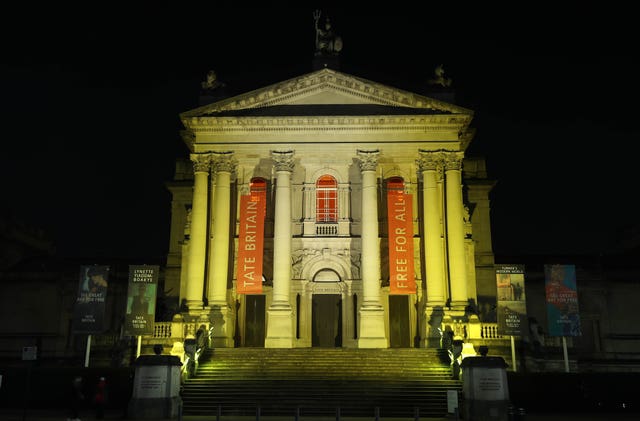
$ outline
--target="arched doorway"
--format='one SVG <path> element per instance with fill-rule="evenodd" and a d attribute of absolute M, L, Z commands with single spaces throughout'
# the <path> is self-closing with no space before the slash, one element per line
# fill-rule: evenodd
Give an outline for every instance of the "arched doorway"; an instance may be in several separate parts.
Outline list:
<path fill-rule="evenodd" d="M 316 285 L 312 298 L 312 347 L 342 347 L 342 295 L 338 283 L 341 281 L 338 275 L 333 270 L 322 270 L 316 274 L 313 281 Z"/>

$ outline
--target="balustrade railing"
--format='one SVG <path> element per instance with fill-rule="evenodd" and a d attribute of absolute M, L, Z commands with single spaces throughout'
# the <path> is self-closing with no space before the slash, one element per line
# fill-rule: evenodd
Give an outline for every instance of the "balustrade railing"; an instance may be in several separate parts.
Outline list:
<path fill-rule="evenodd" d="M 481 338 L 484 339 L 488 340 L 495 339 L 503 339 L 502 335 L 498 333 L 498 328 L 497 323 L 482 323 L 481 330 Z"/>
<path fill-rule="evenodd" d="M 338 225 L 336 224 L 316 224 L 316 235 L 319 236 L 336 236 L 338 233 Z"/>
<path fill-rule="evenodd" d="M 174 338 L 182 340 L 188 336 L 194 337 L 200 325 L 196 322 L 156 322 L 154 325 L 153 339 L 161 339 Z M 504 336 L 498 333 L 498 328 L 497 323 L 482 323 L 480 329 L 480 337 L 478 338 L 471 337 L 470 339 L 499 340 L 506 339 Z M 462 335 L 462 329 L 465 330 L 463 324 L 454 327 L 461 329 L 461 332 L 456 332 L 456 334 Z"/>
<path fill-rule="evenodd" d="M 172 326 L 173 322 L 156 322 L 154 325 L 154 330 L 153 337 L 156 338 L 168 338 L 172 337 Z"/>

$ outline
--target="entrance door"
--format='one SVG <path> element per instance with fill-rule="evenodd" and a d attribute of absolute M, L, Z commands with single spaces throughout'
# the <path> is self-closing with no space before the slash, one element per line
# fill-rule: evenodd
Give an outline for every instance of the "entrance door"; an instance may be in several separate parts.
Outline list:
<path fill-rule="evenodd" d="M 410 315 L 409 310 L 409 300 L 410 296 L 406 295 L 389 295 L 389 321 L 390 343 L 390 347 L 395 348 L 406 348 L 410 347 L 411 341 L 410 342 L 411 336 L 409 320 Z"/>
<path fill-rule="evenodd" d="M 312 347 L 342 347 L 342 300 L 340 294 L 314 294 L 312 300 Z"/>
<path fill-rule="evenodd" d="M 247 347 L 264 347 L 265 335 L 265 295 L 245 295 L 245 302 L 246 306 L 245 311 L 245 338 L 244 345 Z"/>

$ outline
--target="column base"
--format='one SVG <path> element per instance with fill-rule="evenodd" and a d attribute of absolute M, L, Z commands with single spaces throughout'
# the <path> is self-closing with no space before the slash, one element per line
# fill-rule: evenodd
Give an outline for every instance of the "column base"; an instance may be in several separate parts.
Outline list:
<path fill-rule="evenodd" d="M 464 307 L 457 307 L 453 305 L 449 308 L 445 308 L 445 314 L 443 318 L 443 324 L 455 322 L 459 322 L 466 318 L 466 313 Z"/>
<path fill-rule="evenodd" d="M 388 348 L 388 341 L 385 334 L 384 311 L 380 305 L 363 305 L 359 312 L 360 316 L 358 344 L 358 348 Z"/>
<path fill-rule="evenodd" d="M 290 303 L 278 303 L 274 302 L 267 311 L 267 332 L 265 340 L 265 348 L 293 348 L 294 337 L 293 332 L 293 312 L 289 304 Z"/>
<path fill-rule="evenodd" d="M 452 301 L 451 304 L 450 310 L 447 312 L 449 313 L 454 317 L 461 317 L 465 316 L 469 302 L 467 301 Z"/>
<path fill-rule="evenodd" d="M 211 341 L 211 346 L 215 348 L 229 348 L 234 346 L 233 337 L 233 330 L 234 326 L 233 313 L 226 302 L 214 303 L 211 306 L 209 316 L 212 327 L 213 327 Z"/>
<path fill-rule="evenodd" d="M 201 300 L 188 300 L 187 302 L 188 314 L 191 316 L 196 316 L 196 317 L 201 315 L 204 307 L 203 305 L 203 301 Z"/>

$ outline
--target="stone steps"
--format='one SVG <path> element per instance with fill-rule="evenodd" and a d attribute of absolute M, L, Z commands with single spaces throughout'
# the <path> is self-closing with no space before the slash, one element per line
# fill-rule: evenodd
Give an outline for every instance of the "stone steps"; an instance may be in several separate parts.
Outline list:
<path fill-rule="evenodd" d="M 422 417 L 441 417 L 447 414 L 447 389 L 461 390 L 461 382 L 452 379 L 446 351 L 433 349 L 342 349 L 306 348 L 284 349 L 234 348 L 210 350 L 202 357 L 196 376 L 184 382 L 182 395 L 185 415 L 216 415 L 254 415 L 259 407 L 262 415 L 292 415 L 297 411 L 306 415 L 321 415 L 334 414 L 338 407 L 342 416 L 373 416 L 376 410 L 383 416 L 413 417 L 417 410 Z"/>

